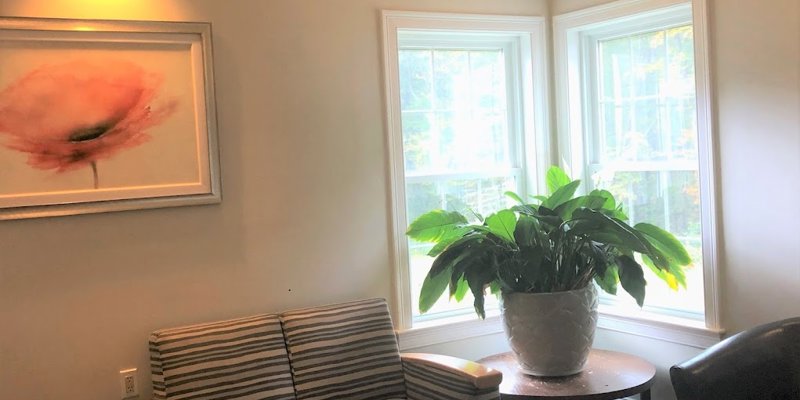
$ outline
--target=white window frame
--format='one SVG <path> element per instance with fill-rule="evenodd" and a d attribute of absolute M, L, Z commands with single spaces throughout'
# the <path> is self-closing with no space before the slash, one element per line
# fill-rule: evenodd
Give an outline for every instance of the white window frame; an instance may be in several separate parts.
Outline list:
<path fill-rule="evenodd" d="M 548 90 L 547 81 L 546 27 L 544 17 L 432 13 L 393 11 L 382 11 L 384 63 L 386 106 L 386 130 L 388 134 L 388 154 L 390 165 L 392 263 L 394 271 L 394 322 L 401 332 L 401 348 L 411 348 L 489 333 L 502 332 L 499 320 L 490 317 L 486 323 L 475 318 L 457 323 L 458 329 L 453 329 L 455 325 L 440 325 L 427 328 L 412 329 L 412 298 L 406 232 L 405 180 L 402 139 L 398 61 L 398 31 L 481 33 L 486 36 L 513 37 L 518 45 L 519 68 L 517 79 L 523 90 L 519 100 L 523 114 L 518 117 L 521 133 L 522 159 L 518 160 L 523 172 L 523 187 L 534 193 L 545 186 L 542 173 L 551 163 L 551 150 L 549 136 L 547 97 Z"/>
<path fill-rule="evenodd" d="M 652 337 L 703 348 L 718 340 L 722 332 L 719 321 L 718 265 L 716 165 L 714 124 L 712 117 L 711 81 L 708 54 L 707 4 L 705 0 L 623 0 L 553 17 L 557 122 L 558 130 L 558 154 L 574 176 L 586 176 L 585 146 L 587 146 L 587 128 L 582 122 L 592 120 L 591 109 L 582 95 L 587 79 L 585 66 L 587 55 L 583 49 L 592 36 L 602 35 L 607 26 L 634 19 L 633 15 L 651 12 L 655 21 L 667 22 L 677 14 L 691 15 L 694 36 L 695 70 L 697 109 L 698 149 L 701 221 L 702 225 L 704 292 L 704 321 L 700 322 L 644 312 L 635 316 L 618 312 L 612 307 L 601 307 L 600 327 Z"/>

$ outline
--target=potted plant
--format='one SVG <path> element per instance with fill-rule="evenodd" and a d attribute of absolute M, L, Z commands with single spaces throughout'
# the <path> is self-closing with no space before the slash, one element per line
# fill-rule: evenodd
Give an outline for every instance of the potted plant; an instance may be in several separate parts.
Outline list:
<path fill-rule="evenodd" d="M 484 299 L 487 290 L 500 297 L 505 330 L 522 369 L 526 373 L 544 376 L 562 376 L 579 372 L 585 363 L 593 339 L 597 316 L 597 295 L 594 283 L 608 293 L 615 295 L 619 284 L 642 306 L 644 301 L 646 283 L 643 273 L 643 264 L 674 289 L 686 285 L 683 267 L 691 263 L 690 256 L 682 244 L 670 233 L 652 224 L 640 223 L 630 226 L 626 214 L 609 191 L 594 190 L 585 195 L 576 195 L 580 181 L 571 179 L 559 167 L 551 167 L 546 174 L 549 196 L 534 196 L 534 202 L 527 202 L 514 193 L 505 193 L 519 204 L 507 209 L 499 210 L 485 218 L 473 212 L 470 218 L 459 212 L 436 210 L 425 213 L 410 224 L 406 234 L 414 240 L 435 244 L 428 254 L 435 258 L 422 286 L 420 294 L 420 311 L 426 313 L 448 288 L 450 297 L 461 302 L 468 290 L 474 297 L 474 309 L 481 318 L 485 318 Z"/>

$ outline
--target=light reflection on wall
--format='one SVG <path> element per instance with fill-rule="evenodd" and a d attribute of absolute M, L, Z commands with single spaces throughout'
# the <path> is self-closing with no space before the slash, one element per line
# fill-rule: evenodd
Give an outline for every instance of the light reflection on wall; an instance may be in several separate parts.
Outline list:
<path fill-rule="evenodd" d="M 7 15 L 32 16 L 40 17 L 86 19 L 165 20 L 180 20 L 186 17 L 185 1 L 161 0 L 3 0 L 0 4 L 0 11 Z"/>

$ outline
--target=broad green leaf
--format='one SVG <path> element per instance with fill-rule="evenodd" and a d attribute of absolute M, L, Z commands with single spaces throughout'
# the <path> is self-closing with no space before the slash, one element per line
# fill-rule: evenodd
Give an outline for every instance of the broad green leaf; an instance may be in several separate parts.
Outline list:
<path fill-rule="evenodd" d="M 577 222 L 573 223 L 571 233 L 575 235 L 585 234 L 590 238 L 596 241 L 630 249 L 630 250 L 642 253 L 649 253 L 650 250 L 638 231 L 621 221 L 616 219 L 611 218 L 599 212 L 585 208 L 581 208 L 573 211 L 573 218 Z"/>
<path fill-rule="evenodd" d="M 626 255 L 624 255 L 617 258 L 619 268 L 618 273 L 620 282 L 623 288 L 627 292 L 634 298 L 639 306 L 642 307 L 645 297 L 645 290 L 646 282 L 644 278 L 642 267 L 632 258 Z"/>
<path fill-rule="evenodd" d="M 656 267 L 652 260 L 646 255 L 642 255 L 642 260 L 645 265 L 658 277 L 666 283 L 673 290 L 677 290 L 679 284 L 676 277 L 665 269 L 663 269 Z"/>
<path fill-rule="evenodd" d="M 580 184 L 580 180 L 575 180 L 559 188 L 545 201 L 543 203 L 544 206 L 551 209 L 554 209 L 560 205 L 572 199 L 576 191 Z"/>
<path fill-rule="evenodd" d="M 516 226 L 516 214 L 510 210 L 502 210 L 486 218 L 485 223 L 492 233 L 506 240 L 511 243 L 514 243 L 514 234 Z"/>
<path fill-rule="evenodd" d="M 457 212 L 450 212 L 442 210 L 435 210 L 424 214 L 419 217 L 410 224 L 406 233 L 410 237 L 415 240 L 422 242 L 429 242 L 436 243 L 444 237 L 451 231 L 462 225 L 467 223 L 466 218 L 461 214 Z"/>
<path fill-rule="evenodd" d="M 580 196 L 569 200 L 556 207 L 553 211 L 563 219 L 566 220 L 571 219 L 572 213 L 577 209 L 581 207 L 592 209 L 596 209 L 601 208 L 605 201 L 603 197 L 587 195 L 589 196 Z"/>
<path fill-rule="evenodd" d="M 442 295 L 449 284 L 451 272 L 451 268 L 449 268 L 436 275 L 432 275 L 429 273 L 424 280 L 420 293 L 419 302 L 419 308 L 421 313 L 427 312 L 438 300 Z"/>
<path fill-rule="evenodd" d="M 497 280 L 495 280 L 490 283 L 490 293 L 498 297 L 501 293 L 501 287 Z"/>
<path fill-rule="evenodd" d="M 616 206 L 616 202 L 614 196 L 609 191 L 600 189 L 595 189 L 589 193 L 590 196 L 594 196 L 601 197 L 605 200 L 601 207 L 607 210 L 615 210 Z"/>
<path fill-rule="evenodd" d="M 525 203 L 523 199 L 515 193 L 510 191 L 506 191 L 505 193 L 504 191 L 504 195 L 518 202 L 519 204 L 524 205 Z"/>
<path fill-rule="evenodd" d="M 462 301 L 464 297 L 469 290 L 468 282 L 462 276 L 457 282 L 455 291 L 451 291 L 451 297 L 455 299 L 458 302 Z"/>
<path fill-rule="evenodd" d="M 672 290 L 678 290 L 679 286 L 685 289 L 687 286 L 685 274 L 682 267 L 676 264 L 672 264 L 668 269 L 658 268 L 654 263 L 652 259 L 646 255 L 642 255 L 642 259 L 644 263 L 651 271 L 668 285 Z"/>
<path fill-rule="evenodd" d="M 601 289 L 610 294 L 615 295 L 617 294 L 617 286 L 619 281 L 618 270 L 617 265 L 611 265 L 606 268 L 604 275 L 595 275 L 595 281 Z"/>
<path fill-rule="evenodd" d="M 548 170 L 546 174 L 546 181 L 548 189 L 548 193 L 554 194 L 558 189 L 567 184 L 571 182 L 570 177 L 560 168 L 556 166 L 551 166 Z"/>
<path fill-rule="evenodd" d="M 526 215 L 520 215 L 515 227 L 514 236 L 516 243 L 520 246 L 529 246 L 535 243 L 536 239 L 536 231 L 539 226 L 534 218 Z"/>
<path fill-rule="evenodd" d="M 532 216 L 541 222 L 549 225 L 553 227 L 558 227 L 564 222 L 562 218 L 557 215 L 554 211 L 544 206 L 540 206 L 537 213 Z M 548 228 L 547 231 L 551 231 Z"/>
<path fill-rule="evenodd" d="M 516 205 L 511 208 L 512 211 L 515 211 L 521 214 L 529 215 L 533 215 L 537 212 L 536 211 L 535 205 L 526 204 L 524 205 Z"/>
<path fill-rule="evenodd" d="M 691 263 L 691 258 L 682 243 L 670 233 L 654 225 L 646 223 L 639 223 L 633 227 L 644 234 L 653 246 L 661 252 L 667 257 L 680 265 L 687 265 Z"/>
<path fill-rule="evenodd" d="M 477 261 L 465 270 L 464 276 L 475 299 L 474 304 L 475 310 L 481 319 L 485 319 L 484 301 L 485 287 L 495 280 L 496 274 L 496 268 L 484 262 L 482 263 Z"/>
<path fill-rule="evenodd" d="M 426 254 L 431 257 L 436 257 L 442 252 L 449 246 L 472 230 L 467 227 L 458 227 L 448 232 L 431 248 L 431 250 Z"/>
<path fill-rule="evenodd" d="M 428 273 L 435 276 L 450 268 L 452 272 L 452 266 L 467 254 L 470 247 L 478 245 L 484 239 L 478 235 L 469 235 L 460 238 L 454 242 L 435 258 Z"/>

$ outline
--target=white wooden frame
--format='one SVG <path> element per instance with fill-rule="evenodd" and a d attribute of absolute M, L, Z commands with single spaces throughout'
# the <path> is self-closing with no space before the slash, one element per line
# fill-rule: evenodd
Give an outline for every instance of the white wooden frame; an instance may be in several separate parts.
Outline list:
<path fill-rule="evenodd" d="M 212 55 L 211 27 L 209 23 L 131 21 L 85 20 L 28 18 L 0 18 L 0 43 L 56 42 L 69 43 L 94 43 L 106 45 L 113 49 L 114 44 L 143 46 L 154 45 L 172 45 L 184 49 L 191 63 L 191 70 L 186 71 L 192 78 L 194 97 L 185 101 L 194 111 L 197 142 L 196 146 L 198 178 L 196 182 L 178 182 L 167 185 L 131 186 L 116 190 L 106 190 L 63 192 L 54 192 L 53 196 L 43 199 L 33 196 L 31 201 L 23 205 L 3 206 L 0 210 L 0 220 L 57 216 L 151 208 L 219 203 L 221 199 L 221 181 L 219 167 L 218 145 Z"/>

